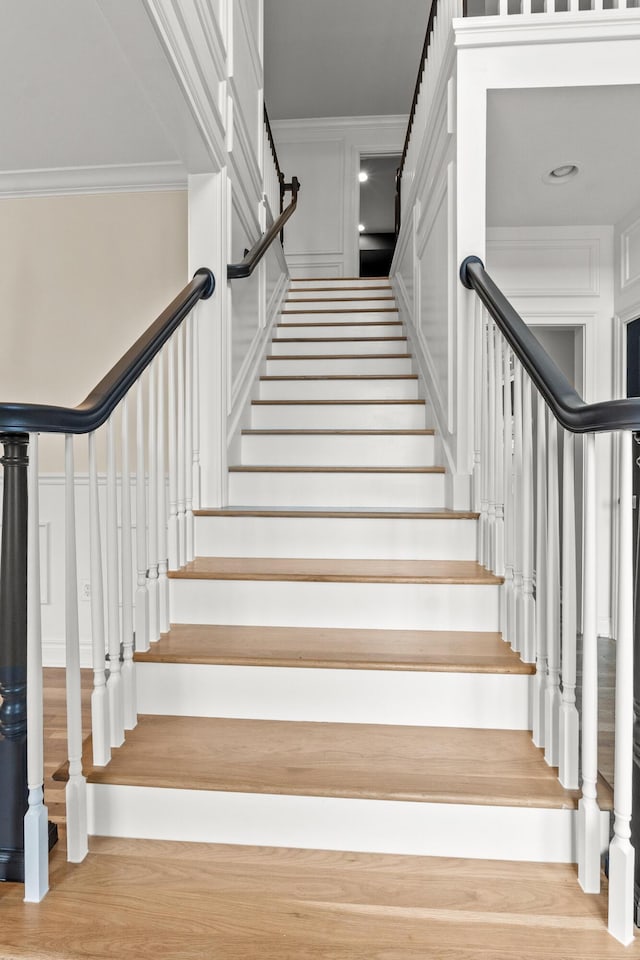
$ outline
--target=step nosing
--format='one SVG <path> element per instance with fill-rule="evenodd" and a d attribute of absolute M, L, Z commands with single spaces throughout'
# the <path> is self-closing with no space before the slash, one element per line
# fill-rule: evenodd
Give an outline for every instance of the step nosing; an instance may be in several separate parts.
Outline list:
<path fill-rule="evenodd" d="M 350 473 L 409 474 L 444 474 L 446 469 L 442 466 L 403 466 L 399 465 L 389 466 L 362 466 L 342 465 L 336 466 L 295 464 L 291 465 L 259 464 L 235 464 L 228 467 L 229 472 L 238 472 L 255 473 L 259 472 L 282 473 L 290 472 L 295 473 Z"/>
<path fill-rule="evenodd" d="M 305 436 L 435 436 L 435 430 L 430 428 L 414 429 L 328 429 L 317 429 L 289 428 L 275 429 L 264 428 L 260 429 L 254 428 L 246 428 L 241 431 L 242 435 Z"/>
<path fill-rule="evenodd" d="M 378 509 L 326 508 L 296 509 L 268 507 L 248 507 L 201 508 L 193 511 L 194 516 L 209 517 L 228 517 L 232 516 L 245 517 L 322 518 L 359 519 L 404 519 L 475 520 L 479 519 L 479 513 L 471 511 L 449 511 L 437 509 L 419 508 Z"/>

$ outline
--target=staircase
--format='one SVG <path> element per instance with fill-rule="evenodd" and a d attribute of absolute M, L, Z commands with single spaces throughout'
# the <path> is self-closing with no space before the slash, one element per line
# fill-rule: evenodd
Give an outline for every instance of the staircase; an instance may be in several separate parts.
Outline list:
<path fill-rule="evenodd" d="M 574 862 L 577 792 L 564 790 L 529 736 L 533 665 L 523 663 L 499 635 L 500 580 L 476 563 L 476 515 L 444 508 L 444 469 L 438 465 L 438 442 L 390 288 L 385 280 L 294 280 L 277 326 L 241 445 L 241 462 L 229 468 L 229 507 L 197 511 L 196 560 L 172 575 L 172 629 L 147 653 L 136 653 L 139 721 L 106 768 L 92 767 L 88 748 L 84 760 L 89 787 L 89 831 L 101 835 L 374 852 L 539 861 Z M 603 843 L 608 839 L 608 812 L 602 814 Z M 600 785 L 601 806 L 607 808 L 607 787 Z"/>

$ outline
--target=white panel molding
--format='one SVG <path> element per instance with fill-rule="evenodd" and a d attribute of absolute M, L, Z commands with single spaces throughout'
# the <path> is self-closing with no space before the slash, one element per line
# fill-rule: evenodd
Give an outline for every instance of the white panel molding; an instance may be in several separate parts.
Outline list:
<path fill-rule="evenodd" d="M 285 255 L 292 278 L 314 276 L 319 278 L 344 277 L 344 263 L 340 256 L 334 254 L 326 255 L 320 254 L 314 255 L 290 254 L 285 251 Z"/>
<path fill-rule="evenodd" d="M 254 151 L 248 123 L 244 114 L 239 93 L 232 78 L 229 82 L 233 107 L 232 111 L 234 136 L 229 149 L 229 156 L 235 175 L 234 180 L 236 184 L 240 186 L 250 204 L 262 198 L 263 187 L 259 156 Z M 248 182 L 253 189 L 253 196 L 249 193 Z M 243 166 L 248 178 L 243 175 Z"/>
<path fill-rule="evenodd" d="M 190 18 L 185 9 L 184 4 L 175 0 L 144 0 L 145 6 L 155 26 L 166 52 L 172 61 L 174 69 L 207 146 L 211 158 L 219 170 L 225 163 L 225 131 L 218 98 L 214 92 L 215 83 L 211 82 L 214 77 L 218 83 L 224 81 L 226 72 L 218 73 L 216 59 L 208 58 L 208 64 L 201 61 L 207 47 L 203 39 L 202 25 L 196 12 L 192 7 Z M 189 172 L 208 172 L 204 170 L 193 170 Z"/>
<path fill-rule="evenodd" d="M 185 189 L 187 185 L 187 170 L 180 161 L 145 164 L 60 168 L 0 172 L 0 198 L 18 198 L 93 194 L 134 191 L 139 192 Z"/>
<path fill-rule="evenodd" d="M 621 271 L 620 282 L 622 290 L 640 281 L 640 216 L 622 231 L 620 237 L 620 259 Z"/>
<path fill-rule="evenodd" d="M 263 69 L 261 49 L 259 40 L 252 23 L 247 9 L 246 0 L 240 0 L 237 7 L 240 13 L 240 19 L 247 41 L 247 46 L 257 88 L 261 89 L 263 85 Z"/>
<path fill-rule="evenodd" d="M 235 188 L 237 184 L 234 181 L 233 186 L 232 212 L 236 214 L 246 235 L 248 246 L 252 246 L 261 234 L 262 231 L 258 214 L 256 199 L 248 196 L 244 190 L 239 191 Z"/>
<path fill-rule="evenodd" d="M 505 277 L 500 284 L 506 297 L 598 297 L 600 293 L 600 240 L 596 237 L 580 239 L 576 238 L 560 239 L 556 236 L 522 239 L 487 239 L 487 260 L 492 254 L 492 268 L 498 273 L 502 272 L 499 259 L 500 253 L 517 253 L 519 265 L 525 264 L 528 272 L 536 269 L 535 260 L 542 254 L 554 252 L 554 260 L 561 262 L 563 253 L 567 255 L 573 254 L 583 261 L 579 265 L 584 275 L 583 284 L 550 286 L 531 286 L 512 277 Z"/>

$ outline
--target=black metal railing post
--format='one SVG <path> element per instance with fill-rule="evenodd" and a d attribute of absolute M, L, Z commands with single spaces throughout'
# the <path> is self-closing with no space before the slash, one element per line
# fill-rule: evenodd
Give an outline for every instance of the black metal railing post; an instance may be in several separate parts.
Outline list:
<path fill-rule="evenodd" d="M 0 729 L 0 879 L 7 881 L 24 881 L 24 818 L 28 804 L 27 765 L 27 508 L 28 433 L 1 433 L 0 438 L 5 453 L 0 460 L 4 469 L 0 574 Z"/>

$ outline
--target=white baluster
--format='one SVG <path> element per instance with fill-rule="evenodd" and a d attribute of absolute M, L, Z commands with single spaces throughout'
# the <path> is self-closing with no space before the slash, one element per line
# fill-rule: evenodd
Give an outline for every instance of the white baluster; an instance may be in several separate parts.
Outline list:
<path fill-rule="evenodd" d="M 559 477 L 557 427 L 555 418 L 549 413 L 548 422 L 547 467 L 547 554 L 545 590 L 547 649 L 547 681 L 545 693 L 545 761 L 552 766 L 558 766 L 559 760 L 560 668 L 560 556 L 558 482 Z"/>
<path fill-rule="evenodd" d="M 167 497 L 165 467 L 166 461 L 166 444 L 165 399 L 164 350 L 158 354 L 158 405 L 157 436 L 157 474 L 158 486 L 157 490 L 158 524 L 158 577 L 160 629 L 161 633 L 166 633 L 169 629 L 169 588 L 167 575 L 168 567 L 167 524 Z"/>
<path fill-rule="evenodd" d="M 483 319 L 481 302 L 478 297 L 474 297 L 473 303 L 474 337 L 474 382 L 475 386 L 474 421 L 474 451 L 473 456 L 472 479 L 473 510 L 480 513 L 481 509 L 482 463 L 482 407 L 484 390 L 483 369 Z M 482 563 L 481 521 L 479 520 L 477 538 L 477 556 L 478 562 Z"/>
<path fill-rule="evenodd" d="M 192 486 L 193 509 L 201 509 L 201 477 L 200 454 L 200 403 L 199 380 L 199 311 L 196 307 L 192 327 L 192 366 L 193 388 L 193 453 Z"/>
<path fill-rule="evenodd" d="M 533 708 L 533 741 L 536 746 L 545 746 L 545 694 L 547 678 L 546 627 L 546 599 L 545 595 L 546 581 L 546 537 L 547 529 L 546 506 L 547 495 L 546 486 L 547 471 L 546 460 L 546 409 L 542 397 L 538 394 L 536 432 L 536 570 L 535 582 L 536 586 L 535 609 L 536 635 L 536 673 L 534 681 Z"/>
<path fill-rule="evenodd" d="M 96 435 L 93 431 L 88 438 L 89 466 L 90 542 L 91 623 L 92 627 L 92 648 L 94 683 L 91 701 L 93 760 L 95 766 L 104 766 L 110 761 L 110 737 L 109 704 L 107 693 L 105 667 L 104 611 L 102 559 L 100 524 L 99 497 L 96 456 Z"/>
<path fill-rule="evenodd" d="M 176 335 L 177 357 L 177 507 L 178 529 L 178 553 L 180 567 L 187 563 L 186 541 L 186 474 L 185 409 L 185 369 L 184 326 L 178 329 Z"/>
<path fill-rule="evenodd" d="M 503 409 L 504 433 L 502 456 L 504 512 L 504 574 L 505 580 L 502 590 L 502 632 L 504 640 L 516 646 L 517 641 L 514 618 L 515 601 L 514 588 L 514 563 L 512 545 L 512 538 L 514 519 L 513 508 L 514 504 L 513 463 L 514 456 L 513 435 L 511 368 L 511 350 L 505 341 L 503 351 Z"/>
<path fill-rule="evenodd" d="M 27 546 L 27 686 L 26 699 L 27 721 L 27 761 L 28 809 L 24 819 L 24 898 L 26 902 L 41 902 L 49 888 L 48 847 L 48 810 L 44 803 L 43 697 L 40 577 L 38 469 L 38 434 L 31 434 L 29 446 Z"/>
<path fill-rule="evenodd" d="M 478 542 L 479 548 L 479 562 L 488 569 L 489 565 L 488 491 L 489 481 L 489 429 L 488 422 L 489 418 L 488 409 L 489 405 L 488 388 L 488 323 L 483 310 L 482 315 L 482 328 L 481 393 L 481 439 L 480 443 L 481 457 L 481 495 Z"/>
<path fill-rule="evenodd" d="M 576 570 L 575 487 L 574 456 L 574 435 L 565 431 L 563 441 L 562 581 L 562 698 L 559 723 L 560 756 L 559 761 L 559 780 L 566 789 L 577 789 L 579 785 L 579 717 L 576 705 L 576 667 L 577 621 L 576 611 L 577 597 Z"/>
<path fill-rule="evenodd" d="M 82 748 L 83 744 L 78 599 L 76 545 L 76 534 L 73 436 L 67 434 L 65 441 L 65 607 L 67 730 L 69 765 L 69 774 L 65 794 L 66 807 L 67 859 L 71 862 L 82 862 L 88 851 L 86 781 L 82 771 Z"/>
<path fill-rule="evenodd" d="M 147 506 L 145 464 L 145 446 L 142 381 L 139 379 L 137 387 L 136 420 L 136 447 L 137 451 L 136 462 L 136 552 L 137 586 L 135 601 L 135 646 L 137 651 L 147 651 L 149 647 L 149 598 L 147 584 Z"/>
<path fill-rule="evenodd" d="M 489 387 L 488 410 L 488 436 L 489 440 L 488 459 L 488 568 L 495 572 L 496 550 L 496 449 L 497 445 L 496 436 L 497 423 L 496 418 L 496 381 L 495 358 L 495 324 L 490 319 L 488 335 L 488 383 Z"/>
<path fill-rule="evenodd" d="M 504 450 L 506 439 L 504 433 L 502 336 L 497 327 L 495 331 L 494 346 L 495 392 L 494 396 L 495 406 L 494 414 L 495 424 L 495 438 L 494 459 L 492 463 L 492 469 L 495 475 L 495 546 L 493 570 L 497 576 L 504 577 L 505 536 L 504 525 Z M 505 606 L 504 599 L 504 589 L 501 589 L 501 605 L 502 629 L 504 629 Z"/>
<path fill-rule="evenodd" d="M 192 337 L 193 313 L 186 318 L 184 323 L 185 353 L 185 424 L 184 429 L 185 451 L 185 557 L 187 562 L 194 559 L 194 528 L 193 505 L 193 380 L 192 372 L 193 368 L 193 352 Z"/>
<path fill-rule="evenodd" d="M 533 428 L 531 394 L 531 387 L 528 377 L 524 376 L 522 384 L 522 407 L 523 411 L 522 450 L 522 499 L 519 507 L 522 523 L 520 527 L 522 576 L 522 638 L 520 651 L 522 659 L 526 662 L 532 662 L 536 659 L 535 612 L 535 603 L 533 593 L 533 550 L 534 540 L 533 531 L 534 515 L 533 492 Z"/>
<path fill-rule="evenodd" d="M 630 842 L 630 821 L 632 813 L 633 731 L 634 710 L 633 699 L 634 650 L 633 621 L 632 484 L 632 438 L 629 432 L 619 434 L 620 481 L 618 597 L 616 652 L 614 808 L 614 836 L 609 849 L 609 909 L 608 926 L 610 933 L 626 946 L 634 939 L 634 850 Z"/>
<path fill-rule="evenodd" d="M 523 526 L 523 429 L 531 431 L 531 423 L 523 425 L 522 393 L 523 387 L 522 367 L 519 361 L 514 359 L 514 409 L 513 418 L 514 422 L 513 483 L 512 514 L 513 519 L 510 532 L 513 568 L 513 609 L 510 615 L 513 635 L 512 643 L 513 649 L 522 654 L 524 637 L 523 584 L 522 546 Z"/>
<path fill-rule="evenodd" d="M 155 367 L 155 361 L 149 366 L 148 377 L 148 543 L 148 561 L 147 584 L 149 612 L 148 633 L 150 642 L 156 642 L 160 636 L 159 619 L 158 519 L 158 468 L 157 445 L 157 397 Z"/>
<path fill-rule="evenodd" d="M 177 570 L 180 565 L 179 555 L 178 508 L 177 502 L 178 472 L 178 443 L 176 410 L 177 406 L 175 364 L 175 336 L 168 343 L 168 427 L 169 489 L 168 548 L 168 560 L 169 570 Z"/>
<path fill-rule="evenodd" d="M 123 652 L 122 675 L 123 717 L 125 730 L 132 729 L 137 725 L 137 704 L 135 680 L 135 670 L 133 660 L 134 638 L 133 574 L 131 486 L 129 439 L 129 420 L 128 397 L 124 397 L 121 407 L 121 558 L 122 581 L 121 585 Z"/>
<path fill-rule="evenodd" d="M 595 435 L 587 434 L 585 438 L 584 528 L 583 599 L 582 721 L 582 796 L 579 802 L 577 830 L 578 873 L 579 882 L 584 892 L 595 893 L 600 892 L 600 856 L 601 822 L 597 798 L 598 703 L 597 622 L 597 516 Z"/>
<path fill-rule="evenodd" d="M 109 699 L 110 736 L 112 748 L 120 746 L 124 740 L 124 716 L 121 677 L 120 644 L 119 577 L 118 552 L 118 531 L 114 420 L 113 415 L 107 422 L 107 524 L 106 528 L 107 550 L 107 611 L 109 666 L 109 676 L 107 682 L 107 691 Z"/>

